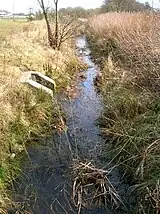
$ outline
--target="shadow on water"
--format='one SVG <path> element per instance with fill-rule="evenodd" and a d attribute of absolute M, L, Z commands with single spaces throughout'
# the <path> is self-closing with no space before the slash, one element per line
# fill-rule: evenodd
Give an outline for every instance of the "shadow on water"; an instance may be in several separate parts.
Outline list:
<path fill-rule="evenodd" d="M 100 135 L 100 128 L 94 124 L 99 117 L 102 110 L 101 98 L 96 92 L 93 81 L 98 71 L 98 68 L 91 59 L 85 36 L 82 36 L 77 39 L 77 53 L 89 67 L 85 72 L 86 79 L 78 83 L 77 82 L 80 94 L 73 100 L 63 102 L 63 108 L 68 116 L 67 122 L 68 130 L 66 134 L 55 134 L 52 139 L 44 139 L 35 146 L 30 146 L 27 150 L 29 158 L 29 161 L 26 162 L 21 175 L 15 182 L 15 189 L 12 194 L 20 213 L 47 214 L 53 213 L 54 214 L 69 213 L 67 214 L 78 213 L 72 203 L 71 194 L 72 190 L 71 167 L 72 162 L 70 152 L 68 148 L 68 140 L 73 144 L 73 153 L 76 153 L 81 159 L 86 160 L 93 161 L 93 163 L 101 167 L 105 164 L 101 159 L 101 152 L 104 142 Z M 111 181 L 118 191 L 123 199 L 125 196 L 128 186 L 121 181 L 120 173 L 115 169 L 110 176 Z M 131 213 L 124 210 L 126 209 L 122 205 L 122 210 L 120 209 L 115 211 L 111 209 L 105 210 L 103 208 L 99 209 L 82 209 L 82 214 L 102 214 L 106 213 L 110 214 L 117 213 Z M 13 209 L 7 213 L 15 213 Z"/>

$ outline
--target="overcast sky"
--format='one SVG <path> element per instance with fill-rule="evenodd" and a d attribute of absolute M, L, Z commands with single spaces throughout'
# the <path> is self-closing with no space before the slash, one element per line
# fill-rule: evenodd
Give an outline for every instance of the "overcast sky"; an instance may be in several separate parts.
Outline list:
<path fill-rule="evenodd" d="M 23 12 L 27 13 L 28 12 L 28 8 L 34 8 L 36 11 L 38 7 L 37 2 L 36 0 L 0 0 L 0 10 L 3 9 L 7 10 L 11 12 L 15 11 L 13 12 Z M 95 8 L 100 6 L 101 5 L 102 5 L 103 0 L 59 0 L 59 8 L 64 7 L 72 7 L 81 6 L 88 9 L 89 8 Z M 159 0 L 153 0 L 154 2 L 154 7 L 159 7 L 160 9 L 160 5 Z M 45 1 L 48 5 L 48 2 L 53 2 L 53 0 L 45 0 Z M 138 0 L 141 2 L 145 2 L 147 0 Z M 152 0 L 148 0 L 148 1 L 151 5 Z M 14 4 L 14 8 L 13 6 Z"/>

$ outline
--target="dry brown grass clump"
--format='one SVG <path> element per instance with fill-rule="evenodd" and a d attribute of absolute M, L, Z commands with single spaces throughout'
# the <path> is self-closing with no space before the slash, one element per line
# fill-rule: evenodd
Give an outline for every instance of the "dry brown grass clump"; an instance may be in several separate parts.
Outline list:
<path fill-rule="evenodd" d="M 92 34 L 92 39 L 93 41 L 97 40 L 96 45 L 100 50 L 100 56 L 107 57 L 110 53 L 115 63 L 122 66 L 126 65 L 127 69 L 131 69 L 134 76 L 136 82 L 142 86 L 147 86 L 148 88 L 152 88 L 152 90 L 159 88 L 159 76 L 160 74 L 158 70 L 159 69 L 160 47 L 160 14 L 148 13 L 107 13 L 92 18 L 89 23 L 90 30 L 90 34 Z M 154 85 L 153 82 L 153 78 L 154 80 Z"/>

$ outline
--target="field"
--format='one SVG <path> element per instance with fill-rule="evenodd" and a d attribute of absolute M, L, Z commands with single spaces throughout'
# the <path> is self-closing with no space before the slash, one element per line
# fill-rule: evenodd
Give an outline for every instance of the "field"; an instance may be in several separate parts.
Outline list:
<path fill-rule="evenodd" d="M 22 30 L 23 30 L 23 29 L 25 26 L 26 23 L 27 25 L 26 20 L 10 20 L 0 19 L 0 39 L 5 39 L 7 35 L 8 36 L 11 36 L 16 33 Z"/>
<path fill-rule="evenodd" d="M 57 93 L 69 87 L 75 73 L 84 68 L 84 64 L 77 58 L 70 42 L 64 43 L 62 49 L 59 51 L 52 49 L 48 46 L 45 23 L 42 21 L 37 21 L 28 23 L 24 22 L 8 20 L 0 20 L 0 35 L 1 39 L 0 56 L 0 99 L 1 103 L 0 110 L 0 179 L 0 212 L 4 213 L 1 209 L 5 209 L 5 206 L 10 204 L 10 199 L 5 191 L 6 186 L 11 185 L 14 180 L 20 171 L 20 163 L 14 156 L 18 157 L 19 153 L 24 150 L 27 142 L 38 136 L 42 136 L 48 134 L 53 130 L 55 126 L 61 125 L 61 117 L 57 103 L 52 100 L 50 96 L 41 91 L 37 91 L 26 85 L 19 84 L 18 80 L 22 72 L 33 70 L 42 72 L 54 79 L 57 85 Z"/>
<path fill-rule="evenodd" d="M 121 167 L 122 172 L 129 180 L 133 184 L 131 192 L 138 197 L 139 202 L 138 207 L 138 213 L 160 213 L 160 187 L 159 183 L 160 171 L 160 95 L 160 37 L 160 14 L 150 13 L 106 13 L 90 18 L 87 34 L 94 58 L 99 64 L 102 70 L 102 74 L 98 79 L 98 85 L 103 96 L 105 106 L 103 115 L 100 121 L 104 135 L 110 138 L 109 146 L 111 155 L 115 160 L 115 164 Z"/>

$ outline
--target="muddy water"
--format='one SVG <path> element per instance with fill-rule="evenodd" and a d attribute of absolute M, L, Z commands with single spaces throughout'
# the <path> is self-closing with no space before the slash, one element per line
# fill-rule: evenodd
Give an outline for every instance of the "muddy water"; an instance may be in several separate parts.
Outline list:
<path fill-rule="evenodd" d="M 35 145 L 29 147 L 27 151 L 29 160 L 25 165 L 20 178 L 14 184 L 15 189 L 12 194 L 16 204 L 19 209 L 20 213 L 46 214 L 55 213 L 53 214 L 69 213 L 67 214 L 77 213 L 71 199 L 71 189 L 72 181 L 71 170 L 72 158 L 78 157 L 82 160 L 88 160 L 99 166 L 104 166 L 101 156 L 101 151 L 105 142 L 100 135 L 100 128 L 95 124 L 100 115 L 102 110 L 101 98 L 97 94 L 93 82 L 94 78 L 98 71 L 98 69 L 91 59 L 89 49 L 85 37 L 84 36 L 77 38 L 76 46 L 79 57 L 88 65 L 88 69 L 83 73 L 87 76 L 83 81 L 79 81 L 77 85 L 79 93 L 77 97 L 72 100 L 63 101 L 63 108 L 67 115 L 67 122 L 68 130 L 66 133 L 58 134 L 54 134 L 53 138 L 43 139 Z M 117 189 L 127 205 L 125 198 L 128 185 L 122 183 L 119 171 L 115 170 L 110 174 L 110 179 L 112 183 Z M 121 206 L 119 210 L 113 210 L 108 207 L 108 210 L 91 208 L 82 210 L 82 213 L 87 214 L 93 213 L 93 214 L 131 213 L 126 211 L 125 207 Z M 11 209 L 8 213 L 15 213 L 15 209 Z M 72 148 L 68 148 L 70 144 Z"/>

